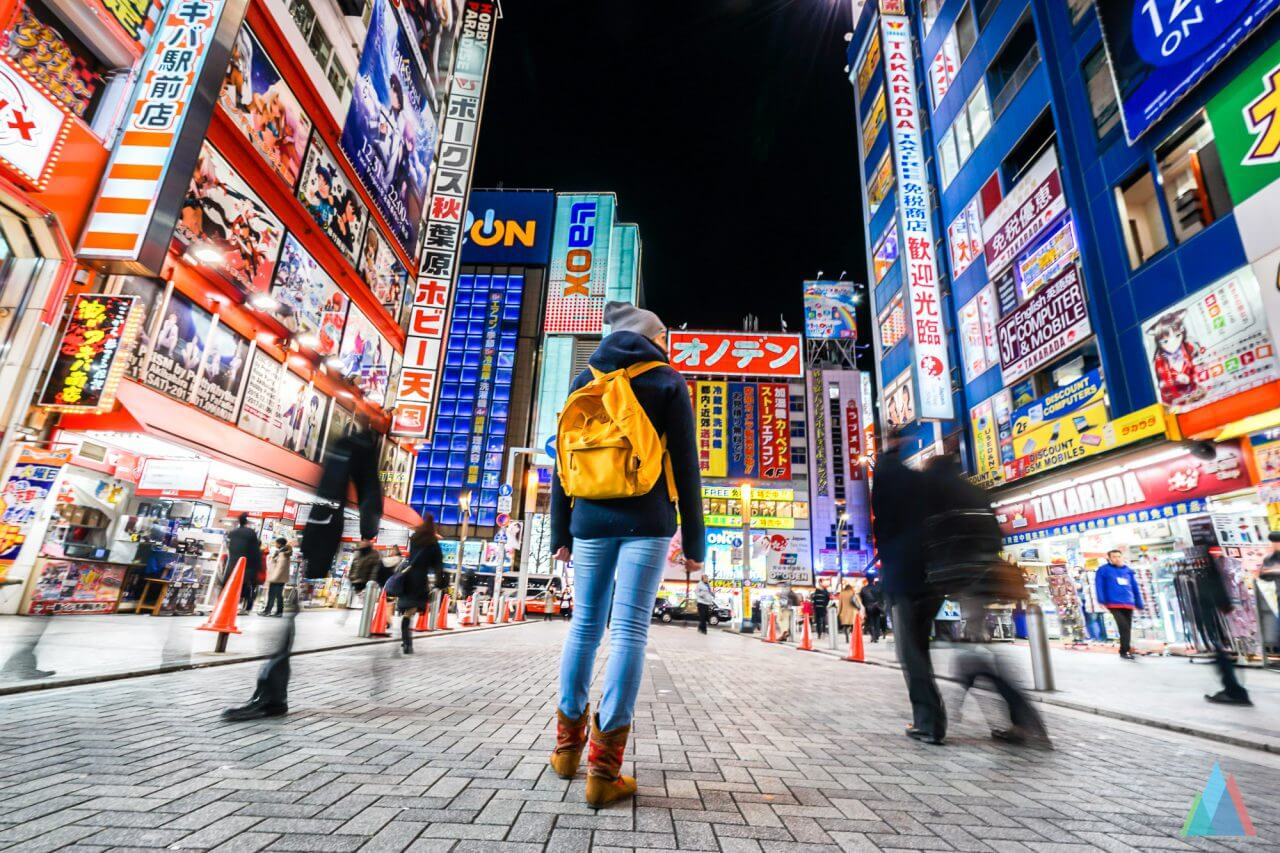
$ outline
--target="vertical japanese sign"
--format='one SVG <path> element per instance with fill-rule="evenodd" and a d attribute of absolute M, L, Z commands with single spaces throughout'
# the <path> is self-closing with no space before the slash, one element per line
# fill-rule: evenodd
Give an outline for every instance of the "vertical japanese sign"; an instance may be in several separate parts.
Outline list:
<path fill-rule="evenodd" d="M 127 360 L 124 355 L 132 346 L 141 324 L 141 312 L 135 309 L 137 298 L 133 296 L 109 296 L 98 294 L 80 294 L 75 299 L 58 351 L 39 401 L 40 406 L 67 411 L 91 412 L 109 410 L 114 402 L 116 390 Z"/>
<path fill-rule="evenodd" d="M 462 31 L 443 120 L 433 188 L 428 205 L 423 253 L 409 309 L 403 366 L 396 387 L 392 434 L 430 439 L 449 318 L 456 290 L 458 257 L 463 238 L 463 228 L 493 31 L 496 21 L 496 3 L 468 0 L 464 12 Z"/>
<path fill-rule="evenodd" d="M 727 382 L 696 382 L 699 452 L 700 468 L 707 477 L 727 477 Z"/>
<path fill-rule="evenodd" d="M 78 256 L 111 271 L 157 275 L 163 264 L 230 57 L 232 44 L 243 19 L 249 0 L 172 0 L 142 61 L 137 85 L 126 104 L 126 120 L 106 167 L 106 174 L 86 224 Z"/>
<path fill-rule="evenodd" d="M 70 458 L 71 450 L 45 451 L 29 448 L 20 451 L 15 464 L 0 493 L 0 580 L 4 579 L 19 555 L 33 521 L 45 503 L 62 468 Z"/>
<path fill-rule="evenodd" d="M 825 386 L 821 369 L 814 367 L 810 373 L 809 388 L 809 408 L 811 423 L 809 431 L 812 450 L 811 470 L 817 496 L 826 498 L 830 492 L 827 460 L 826 413 Z"/>
<path fill-rule="evenodd" d="M 902 255 L 904 259 L 916 385 L 917 415 L 924 419 L 951 419 L 954 415 L 951 387 L 951 367 L 941 308 L 928 176 L 925 170 L 921 134 L 922 115 L 919 108 L 913 50 L 908 19 L 900 15 L 881 15 L 881 28 L 898 190 L 897 194 L 899 222 L 903 236 Z"/>
<path fill-rule="evenodd" d="M 753 478 L 757 476 L 758 451 L 756 385 L 752 383 L 735 383 L 729 383 L 729 440 L 728 477 L 733 478 Z"/>
<path fill-rule="evenodd" d="M 845 441 L 848 455 L 847 468 L 851 480 L 863 480 L 863 471 L 861 463 L 862 437 L 858 404 L 857 400 L 851 399 L 846 402 L 845 415 Z"/>
<path fill-rule="evenodd" d="M 760 458 L 760 476 L 765 479 L 776 480 L 791 480 L 791 471 L 789 412 L 789 400 L 788 385 L 762 382 L 759 386 Z"/>
<path fill-rule="evenodd" d="M 598 334 L 602 331 L 616 204 L 613 194 L 562 194 L 557 197 L 544 332 L 558 334 Z"/>
<path fill-rule="evenodd" d="M 498 362 L 499 335 L 505 305 L 506 289 L 500 286 L 490 289 L 485 307 L 485 322 L 473 418 L 470 435 L 465 483 L 469 487 L 481 486 L 481 475 L 484 459 L 488 423 L 494 403 L 494 392 Z"/>

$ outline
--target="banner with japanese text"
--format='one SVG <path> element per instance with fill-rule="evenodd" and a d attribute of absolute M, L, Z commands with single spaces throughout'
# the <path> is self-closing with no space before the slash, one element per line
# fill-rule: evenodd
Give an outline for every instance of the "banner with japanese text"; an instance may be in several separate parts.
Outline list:
<path fill-rule="evenodd" d="M 923 118 L 918 102 L 914 54 L 908 17 L 901 15 L 881 15 L 881 29 L 886 78 L 892 116 L 893 155 L 898 187 L 897 197 L 899 222 L 903 237 L 901 249 L 905 264 L 905 278 L 916 390 L 916 415 L 922 419 L 949 419 L 954 417 L 950 361 L 940 295 L 928 174 L 925 169 L 921 127 Z"/>
<path fill-rule="evenodd" d="M 0 493 L 0 580 L 4 579 L 19 555 L 34 521 L 44 505 L 62 468 L 71 458 L 71 450 L 46 451 L 24 446 L 18 453 L 17 458 Z"/>
<path fill-rule="evenodd" d="M 109 410 L 114 402 L 116 389 L 125 367 L 128 352 L 136 339 L 143 318 L 135 297 L 127 295 L 80 294 L 76 296 L 55 358 L 39 401 L 39 406 L 68 411 L 92 412 Z"/>
<path fill-rule="evenodd" d="M 668 341 L 671 353 L 671 366 L 679 373 L 736 377 L 760 376 L 774 378 L 799 378 L 804 375 L 801 335 L 783 333 L 719 332 L 704 332 L 672 329 L 668 331 Z"/>
<path fill-rule="evenodd" d="M 758 386 L 759 398 L 760 476 L 765 479 L 776 480 L 790 480 L 792 475 L 791 467 L 788 386 L 784 384 L 763 383 Z"/>
<path fill-rule="evenodd" d="M 753 479 L 757 476 L 759 455 L 757 387 L 754 383 L 733 382 L 728 384 L 729 404 L 729 432 L 728 477 Z"/>
<path fill-rule="evenodd" d="M 727 477 L 727 384 L 723 382 L 704 382 L 693 383 L 700 472 L 706 477 Z"/>

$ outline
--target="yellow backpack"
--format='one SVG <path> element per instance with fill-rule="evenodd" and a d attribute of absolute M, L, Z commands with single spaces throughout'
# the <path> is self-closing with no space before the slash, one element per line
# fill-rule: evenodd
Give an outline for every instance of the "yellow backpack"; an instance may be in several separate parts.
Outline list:
<path fill-rule="evenodd" d="M 660 436 L 637 399 L 631 386 L 631 379 L 666 363 L 651 360 L 605 374 L 592 367 L 593 381 L 569 395 L 559 419 L 556 443 L 558 476 L 565 493 L 572 498 L 604 500 L 646 495 L 665 473 L 670 500 L 676 502 L 677 493 L 664 438 Z"/>

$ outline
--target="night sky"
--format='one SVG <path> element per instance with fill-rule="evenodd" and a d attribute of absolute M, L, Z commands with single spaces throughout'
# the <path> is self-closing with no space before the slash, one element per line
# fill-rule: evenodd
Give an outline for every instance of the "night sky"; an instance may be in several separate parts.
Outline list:
<path fill-rule="evenodd" d="M 780 313 L 794 332 L 802 327 L 801 282 L 822 270 L 832 279 L 845 269 L 856 282 L 866 279 L 852 92 L 844 72 L 844 34 L 850 29 L 848 0 L 721 0 L 582 3 L 563 0 L 507 0 L 497 31 L 474 186 L 617 192 L 620 220 L 640 224 L 647 302 L 671 326 L 738 329 L 746 312 L 759 315 L 761 330 L 778 329 Z"/>

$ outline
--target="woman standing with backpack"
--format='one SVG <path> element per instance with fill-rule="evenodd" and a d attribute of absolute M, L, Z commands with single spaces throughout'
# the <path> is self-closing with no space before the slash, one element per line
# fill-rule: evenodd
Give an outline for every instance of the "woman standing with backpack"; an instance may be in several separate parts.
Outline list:
<path fill-rule="evenodd" d="M 589 361 L 590 369 L 577 376 L 561 416 L 557 442 L 557 475 L 552 480 L 552 549 L 557 560 L 574 559 L 574 616 L 562 655 L 557 720 L 557 743 L 549 763 L 563 779 L 575 776 L 591 728 L 586 802 L 595 809 L 633 795 L 636 781 L 620 773 L 641 680 L 650 618 L 679 511 L 687 571 L 700 572 L 705 555 L 700 476 L 692 407 L 685 380 L 668 365 L 665 326 L 656 315 L 627 303 L 611 302 L 605 306 L 604 321 L 611 329 Z M 594 716 L 589 707 L 588 692 L 596 654 L 608 621 L 611 633 L 610 656 L 604 672 L 603 696 Z"/>

